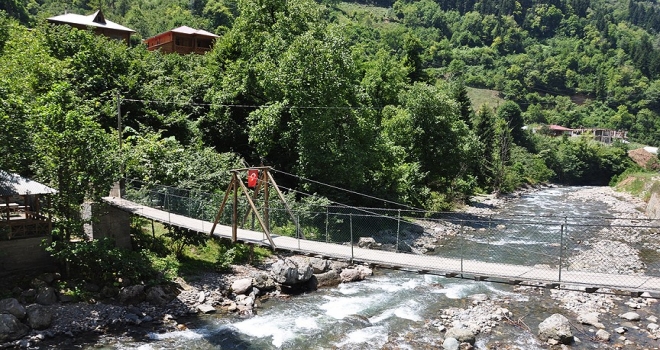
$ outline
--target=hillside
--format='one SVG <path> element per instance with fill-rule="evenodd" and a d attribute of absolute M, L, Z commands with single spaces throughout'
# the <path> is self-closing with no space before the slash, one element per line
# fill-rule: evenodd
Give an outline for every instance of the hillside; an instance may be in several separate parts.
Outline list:
<path fill-rule="evenodd" d="M 651 23 L 631 15 L 628 3 L 598 0 L 542 1 L 503 2 L 496 7 L 485 1 L 377 1 L 366 4 L 297 0 L 261 2 L 255 0 L 79 1 L 36 0 L 2 2 L 6 15 L 0 16 L 0 89 L 5 99 L 0 108 L 1 126 L 0 149 L 5 155 L 0 167 L 37 178 L 63 191 L 72 204 L 105 192 L 113 179 L 124 176 L 148 182 L 213 192 L 227 187 L 226 168 L 263 164 L 317 182 L 303 186 L 298 178 L 286 179 L 282 186 L 361 205 L 380 205 L 327 189 L 326 184 L 433 210 L 444 210 L 475 193 L 508 192 L 525 185 L 551 181 L 573 184 L 604 184 L 631 165 L 624 145 L 609 146 L 584 139 L 567 140 L 524 132 L 524 124 L 559 124 L 567 127 L 594 126 L 628 130 L 630 139 L 654 146 L 660 136 L 657 131 L 658 113 L 655 31 Z M 213 49 L 205 55 L 170 55 L 146 50 L 140 39 L 182 24 L 220 34 Z M 44 19 L 66 11 L 87 14 L 101 7 L 107 19 L 137 30 L 129 45 L 66 26 L 47 26 Z M 117 142 L 117 113 L 122 117 L 122 149 Z"/>

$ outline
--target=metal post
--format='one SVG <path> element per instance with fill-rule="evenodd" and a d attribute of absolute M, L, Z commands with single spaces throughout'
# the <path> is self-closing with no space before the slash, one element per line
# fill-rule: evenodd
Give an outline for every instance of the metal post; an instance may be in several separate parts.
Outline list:
<path fill-rule="evenodd" d="M 299 225 L 296 225 L 296 235 L 298 242 L 298 248 L 300 251 L 300 229 Z M 298 223 L 300 222 L 299 217 L 299 213 L 296 213 L 296 220 Z"/>
<path fill-rule="evenodd" d="M 399 241 L 400 229 L 401 215 L 401 211 L 399 208 L 398 213 L 397 224 L 397 228 L 396 245 L 395 252 L 398 253 L 399 249 Z"/>
<path fill-rule="evenodd" d="M 326 207 L 326 218 L 325 225 L 326 243 L 330 242 L 329 241 L 328 229 L 329 221 L 329 210 L 327 206 Z"/>
<path fill-rule="evenodd" d="M 560 248 L 559 267 L 559 273 L 558 278 L 560 283 L 561 281 L 561 277 L 563 260 L 564 240 L 563 238 L 564 234 L 564 224 L 562 224 L 560 230 Z"/>
<path fill-rule="evenodd" d="M 354 257 L 354 251 L 353 234 L 352 215 L 352 213 L 349 213 L 350 232 L 351 246 L 351 263 L 353 263 Z"/>
<path fill-rule="evenodd" d="M 464 261 L 463 247 L 465 243 L 464 240 L 465 240 L 464 233 L 465 231 L 463 230 L 459 232 L 461 232 L 460 247 L 460 263 L 461 277 L 464 277 L 462 276 L 463 272 L 463 259 Z"/>

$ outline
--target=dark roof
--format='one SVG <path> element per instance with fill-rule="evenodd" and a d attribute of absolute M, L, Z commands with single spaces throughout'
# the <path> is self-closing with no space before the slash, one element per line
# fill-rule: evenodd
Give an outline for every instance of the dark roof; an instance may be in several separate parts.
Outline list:
<path fill-rule="evenodd" d="M 0 169 L 0 196 L 22 195 L 45 194 L 52 194 L 58 191 L 40 183 L 20 176 L 20 175 L 13 173 L 8 173 Z"/>

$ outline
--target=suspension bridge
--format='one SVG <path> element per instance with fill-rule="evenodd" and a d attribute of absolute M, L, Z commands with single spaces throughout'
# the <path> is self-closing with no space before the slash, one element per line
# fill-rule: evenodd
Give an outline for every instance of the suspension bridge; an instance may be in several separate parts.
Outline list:
<path fill-rule="evenodd" d="M 401 217 L 401 211 L 395 211 L 396 215 L 375 213 L 371 211 L 361 214 L 347 210 L 339 211 L 321 210 L 301 212 L 293 210 L 285 204 L 279 207 L 272 205 L 266 210 L 255 205 L 256 191 L 250 197 L 242 182 L 230 186 L 222 201 L 216 196 L 200 193 L 181 196 L 183 190 L 162 187 L 156 188 L 143 185 L 128 186 L 125 197 L 103 197 L 105 202 L 126 212 L 158 222 L 220 239 L 224 239 L 312 256 L 367 264 L 371 266 L 467 279 L 592 292 L 604 292 L 637 296 L 646 292 L 653 296 L 660 295 L 660 270 L 644 274 L 608 273 L 569 269 L 566 254 L 571 248 L 567 223 L 518 222 L 518 231 L 533 234 L 542 226 L 552 226 L 556 235 L 538 250 L 514 251 L 518 248 L 486 243 L 486 252 L 480 255 L 472 248 L 464 248 L 459 244 L 448 254 L 415 254 L 409 249 L 400 249 L 405 236 L 411 236 L 410 220 Z M 471 219 L 456 226 L 470 229 L 459 232 L 453 241 L 464 241 L 479 232 L 486 236 L 489 229 L 500 229 L 493 224 Z M 374 249 L 357 245 L 359 237 L 369 236 L 367 229 L 372 235 L 376 231 L 384 231 L 389 243 Z M 507 253 L 517 256 L 525 256 L 528 260 L 515 263 L 502 263 L 492 258 L 499 256 L 501 250 L 515 250 Z M 260 222 L 260 229 L 254 228 L 254 218 L 250 229 L 245 228 L 248 218 L 256 215 Z M 227 204 L 232 208 L 223 214 L 223 209 L 232 190 L 235 198 Z M 237 195 L 241 188 L 246 194 L 242 204 Z M 258 211 L 268 213 L 259 217 Z M 408 225 L 407 229 L 401 230 L 402 225 Z M 238 227 L 242 217 L 242 228 Z"/>

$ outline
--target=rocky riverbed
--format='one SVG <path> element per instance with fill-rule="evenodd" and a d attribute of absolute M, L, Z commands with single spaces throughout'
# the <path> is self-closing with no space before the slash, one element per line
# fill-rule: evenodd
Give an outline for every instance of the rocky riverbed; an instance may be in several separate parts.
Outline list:
<path fill-rule="evenodd" d="M 126 286 L 108 299 L 99 289 L 98 298 L 85 302 L 74 302 L 59 294 L 55 288 L 58 275 L 43 275 L 33 281 L 30 288 L 14 290 L 14 297 L 0 301 L 0 348 L 38 347 L 42 344 L 70 344 L 79 336 L 90 333 L 103 334 L 116 332 L 145 334 L 149 332 L 162 333 L 185 329 L 187 316 L 214 312 L 250 317 L 261 305 L 262 301 L 271 298 L 291 299 L 299 292 L 369 278 L 371 271 L 365 266 L 351 266 L 347 263 L 299 256 L 275 256 L 259 267 L 234 266 L 231 274 L 208 273 L 188 280 L 179 279 L 168 285 L 152 287 Z M 391 333 L 383 348 L 396 349 L 405 346 L 414 348 L 481 349 L 586 348 L 651 349 L 660 347 L 659 302 L 650 294 L 632 295 L 613 290 L 602 289 L 594 293 L 577 290 L 548 289 L 543 286 L 517 286 L 512 293 L 495 296 L 476 294 L 467 296 L 462 305 L 438 310 L 419 327 L 403 332 Z M 613 221 L 615 227 L 603 228 L 591 242 L 581 242 L 579 252 L 568 260 L 569 269 L 638 275 L 648 272 L 647 262 L 641 257 L 639 246 L 657 248 L 654 228 L 618 227 L 644 220 L 644 202 L 606 187 L 579 189 L 570 193 L 572 200 L 605 202 L 612 216 L 627 217 Z M 466 231 L 459 224 L 435 220 L 421 221 L 407 229 L 401 238 L 413 253 L 427 253 L 442 244 L 443 239 Z M 471 215 L 494 215 L 509 201 L 517 199 L 515 195 L 501 198 L 488 196 L 463 211 Z M 374 239 L 363 242 L 375 249 L 384 249 L 376 234 Z M 472 228 L 474 234 L 479 234 L 479 229 Z M 524 335 L 526 341 L 515 340 Z"/>
<path fill-rule="evenodd" d="M 149 332 L 161 333 L 186 329 L 186 324 L 177 321 L 190 315 L 216 313 L 234 314 L 249 318 L 262 301 L 272 298 L 288 299 L 299 293 L 312 291 L 318 288 L 362 280 L 371 275 L 373 271 L 365 266 L 311 257 L 293 255 L 271 257 L 259 267 L 247 265 L 233 266 L 232 274 L 206 273 L 187 280 L 178 278 L 170 284 L 147 287 L 141 284 L 122 287 L 113 295 L 107 295 L 97 286 L 88 286 L 95 297 L 85 302 L 75 302 L 65 295 L 61 295 L 54 287 L 59 279 L 59 274 L 45 273 L 32 280 L 30 288 L 13 290 L 15 297 L 0 300 L 0 348 L 32 348 L 51 339 L 55 346 L 70 344 L 74 338 L 87 333 L 104 334 L 110 332 L 139 332 L 143 336 Z"/>

